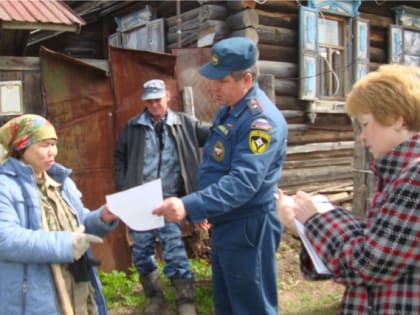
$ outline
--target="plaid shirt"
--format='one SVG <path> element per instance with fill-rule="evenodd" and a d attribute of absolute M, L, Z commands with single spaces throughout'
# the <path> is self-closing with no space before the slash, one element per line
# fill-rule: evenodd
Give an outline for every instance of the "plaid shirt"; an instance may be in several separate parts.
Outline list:
<path fill-rule="evenodd" d="M 352 213 L 342 208 L 337 208 L 329 212 L 317 215 L 310 219 L 305 226 L 307 236 L 326 265 L 332 271 L 334 280 L 346 286 L 339 314 L 355 315 L 360 314 L 395 315 L 420 314 L 420 145 L 420 135 L 416 134 L 410 140 L 403 143 L 372 165 L 376 181 L 376 189 L 366 217 L 363 221 L 356 219 Z M 314 270 L 306 252 L 301 251 L 301 270 L 308 279 L 319 279 Z"/>

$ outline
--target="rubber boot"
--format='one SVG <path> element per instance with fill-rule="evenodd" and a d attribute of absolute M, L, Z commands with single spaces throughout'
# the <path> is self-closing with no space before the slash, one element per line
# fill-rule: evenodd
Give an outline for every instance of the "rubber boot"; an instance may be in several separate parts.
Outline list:
<path fill-rule="evenodd" d="M 174 287 L 175 291 L 175 301 L 179 315 L 196 315 L 196 310 L 194 304 L 194 279 L 183 279 L 180 278 L 176 279 L 172 279 L 171 282 Z"/>
<path fill-rule="evenodd" d="M 140 277 L 140 281 L 143 287 L 145 295 L 149 300 L 149 302 L 146 307 L 144 311 L 144 315 L 162 315 L 165 308 L 165 301 L 164 297 L 163 290 L 160 279 L 159 270 L 156 269 L 148 275 Z"/>

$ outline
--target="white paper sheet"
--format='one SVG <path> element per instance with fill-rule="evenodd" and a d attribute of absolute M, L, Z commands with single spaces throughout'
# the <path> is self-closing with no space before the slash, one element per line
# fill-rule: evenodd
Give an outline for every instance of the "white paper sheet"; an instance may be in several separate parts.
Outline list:
<path fill-rule="evenodd" d="M 131 188 L 127 190 L 112 194 L 106 196 L 106 201 L 111 212 L 118 216 L 127 226 L 136 231 L 144 231 L 162 227 L 164 226 L 164 217 L 153 215 L 151 211 L 162 204 L 163 198 L 161 180 L 158 179 L 142 185 Z"/>
<path fill-rule="evenodd" d="M 328 269 L 316 252 L 307 238 L 304 231 L 304 226 L 301 222 L 296 219 L 295 218 L 295 222 L 296 228 L 304 246 L 306 249 L 314 265 L 314 267 L 318 274 L 329 275 L 333 274 L 328 270 Z"/>

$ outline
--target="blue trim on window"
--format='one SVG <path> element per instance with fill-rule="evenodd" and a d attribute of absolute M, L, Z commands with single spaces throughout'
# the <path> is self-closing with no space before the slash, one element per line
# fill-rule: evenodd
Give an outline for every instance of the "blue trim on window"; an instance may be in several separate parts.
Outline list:
<path fill-rule="evenodd" d="M 331 11 L 337 14 L 343 14 L 353 16 L 353 17 L 358 15 L 358 11 L 361 4 L 361 0 L 323 0 L 325 1 L 317 0 L 308 0 L 308 6 L 312 8 L 322 9 Z M 351 6 L 348 5 L 351 4 Z"/>

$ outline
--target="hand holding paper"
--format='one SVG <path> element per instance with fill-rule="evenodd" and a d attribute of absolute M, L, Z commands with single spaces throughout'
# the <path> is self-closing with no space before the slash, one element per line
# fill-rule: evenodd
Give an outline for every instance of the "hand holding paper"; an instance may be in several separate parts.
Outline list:
<path fill-rule="evenodd" d="M 296 204 L 296 211 L 295 211 L 297 219 L 302 223 L 305 224 L 308 219 L 317 213 L 322 213 L 334 209 L 334 207 L 328 200 L 325 196 L 321 195 L 316 195 L 312 196 L 302 191 L 298 191 L 295 196 L 294 201 Z"/>

